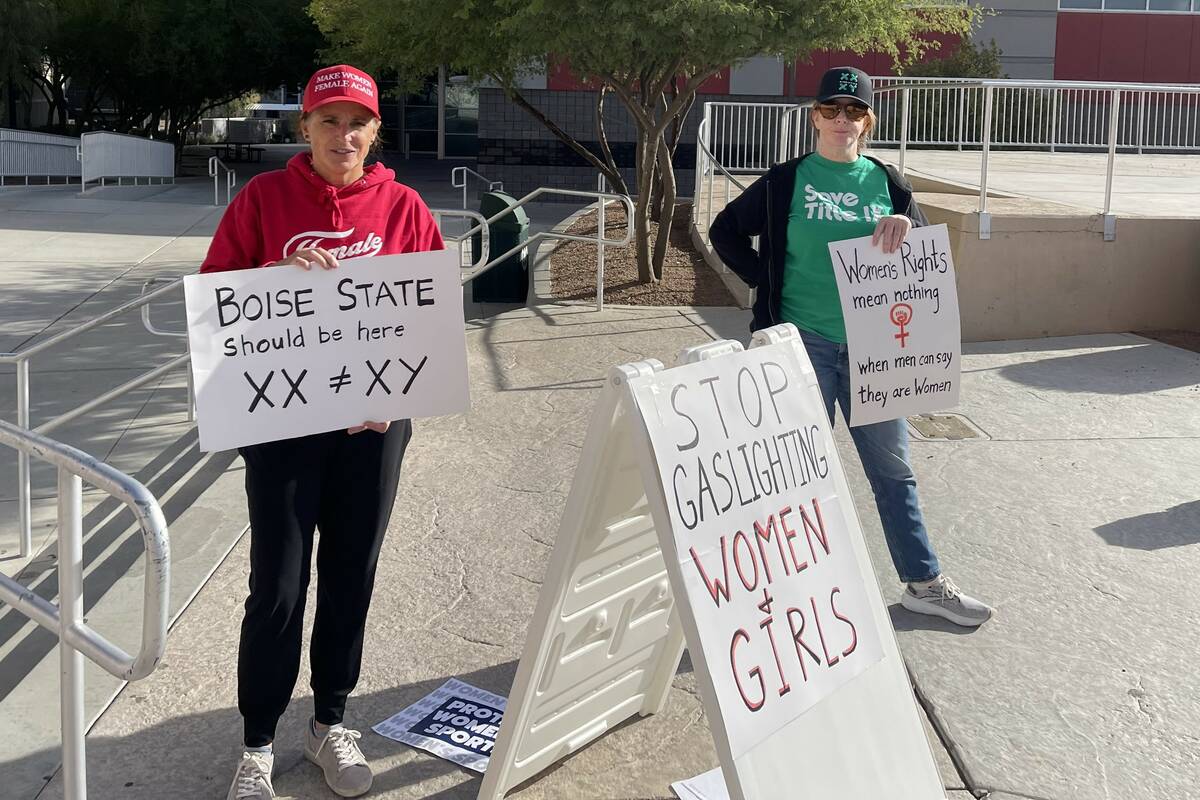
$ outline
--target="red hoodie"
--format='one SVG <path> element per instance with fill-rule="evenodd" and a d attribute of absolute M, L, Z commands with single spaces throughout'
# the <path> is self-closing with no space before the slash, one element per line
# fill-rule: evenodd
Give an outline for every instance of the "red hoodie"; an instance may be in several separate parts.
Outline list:
<path fill-rule="evenodd" d="M 220 222 L 200 271 L 204 273 L 267 266 L 304 248 L 323 247 L 339 258 L 419 252 L 444 249 L 443 239 L 428 209 L 415 190 L 396 182 L 394 171 L 378 163 L 366 166 L 363 177 L 346 187 L 333 187 L 313 170 L 310 153 L 300 153 L 289 160 L 286 169 L 263 173 L 251 179 L 231 203 Z"/>

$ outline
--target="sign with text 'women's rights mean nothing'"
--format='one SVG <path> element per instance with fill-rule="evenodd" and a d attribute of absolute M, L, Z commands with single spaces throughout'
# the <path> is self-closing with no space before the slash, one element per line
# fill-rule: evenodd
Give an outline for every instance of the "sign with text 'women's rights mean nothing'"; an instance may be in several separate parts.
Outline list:
<path fill-rule="evenodd" d="M 860 426 L 954 407 L 959 401 L 961 342 L 959 309 L 954 268 L 945 224 L 913 229 L 895 253 L 887 254 L 868 237 L 829 243 L 832 265 L 838 283 L 847 336 L 851 389 L 850 426 Z"/>
<path fill-rule="evenodd" d="M 185 291 L 201 450 L 214 451 L 357 426 L 366 421 L 383 421 L 461 413 L 470 407 L 458 256 L 454 249 L 432 252 L 345 259 L 333 270 L 274 267 L 186 276 Z"/>

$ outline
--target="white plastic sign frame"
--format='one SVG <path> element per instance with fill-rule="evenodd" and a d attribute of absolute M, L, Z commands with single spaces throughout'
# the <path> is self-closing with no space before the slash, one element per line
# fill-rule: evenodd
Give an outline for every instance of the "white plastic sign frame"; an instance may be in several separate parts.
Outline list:
<path fill-rule="evenodd" d="M 490 767 L 478 797 L 493 800 L 572 753 L 635 713 L 644 715 L 662 710 L 686 637 L 729 794 L 735 800 L 794 800 L 798 798 L 881 796 L 903 800 L 944 799 L 944 792 L 867 551 L 836 448 L 828 448 L 829 471 L 844 521 L 842 540 L 852 548 L 873 625 L 878 632 L 879 660 L 749 747 L 735 746 L 726 723 L 694 607 L 689 603 L 659 463 L 634 393 L 653 384 L 665 386 L 663 365 L 651 360 L 613 369 L 592 420 Z M 796 368 L 793 375 L 822 409 L 816 380 L 795 327 L 784 325 L 755 334 L 752 348 L 769 347 Z M 741 344 L 725 340 L 685 351 L 681 362 L 721 359 L 722 367 L 736 370 Z M 811 421 L 828 433 L 828 421 L 821 412 Z M 636 646 L 629 647 L 631 629 L 641 634 Z M 597 659 L 608 670 L 598 672 L 588 659 Z M 648 536 L 659 546 L 644 548 Z M 621 609 L 615 626 L 612 610 Z"/>

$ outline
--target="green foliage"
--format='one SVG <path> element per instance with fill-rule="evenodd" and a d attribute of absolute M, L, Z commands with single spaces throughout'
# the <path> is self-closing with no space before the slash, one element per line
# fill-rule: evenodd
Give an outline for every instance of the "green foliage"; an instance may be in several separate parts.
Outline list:
<path fill-rule="evenodd" d="M 577 74 L 601 88 L 599 102 L 611 90 L 637 126 L 636 241 L 640 277 L 645 282 L 661 277 L 676 193 L 671 156 L 682 123 L 703 81 L 725 68 L 765 54 L 795 60 L 817 50 L 885 51 L 898 60 L 917 60 L 929 49 L 928 32 L 965 34 L 980 12 L 967 5 L 937 5 L 907 0 L 495 0 L 312 0 L 311 12 L 332 45 L 331 55 L 370 70 L 394 69 L 402 92 L 415 88 L 426 75 L 443 65 L 474 80 L 493 79 L 515 101 L 605 176 L 618 191 L 627 191 L 602 129 L 597 131 L 602 157 L 590 151 L 524 98 L 518 86 L 524 72 L 545 72 L 550 57 L 563 57 Z M 651 259 L 649 218 L 659 219 L 658 239 Z"/>
<path fill-rule="evenodd" d="M 22 54 L 26 73 L 49 96 L 61 94 L 66 79 L 86 90 L 82 115 L 74 126 L 77 130 L 96 125 L 127 131 L 152 132 L 162 120 L 175 138 L 210 107 L 233 100 L 253 90 L 304 81 L 315 67 L 317 51 L 325 43 L 306 12 L 306 0 L 254 0 L 246 3 L 223 0 L 45 0 L 51 22 L 36 33 L 34 57 Z"/>
<path fill-rule="evenodd" d="M 1002 53 L 994 39 L 987 44 L 978 44 L 969 40 L 963 42 L 948 56 L 939 58 L 935 55 L 921 62 L 909 66 L 902 74 L 909 76 L 997 79 L 1009 77 L 1002 70 L 1000 60 Z"/>
<path fill-rule="evenodd" d="M 522 73 L 544 70 L 549 54 L 565 57 L 579 74 L 598 79 L 669 79 L 668 68 L 685 77 L 707 74 L 758 55 L 777 55 L 790 60 L 821 49 L 864 51 L 874 48 L 908 60 L 920 58 L 928 49 L 927 32 L 966 33 L 978 13 L 966 5 L 916 5 L 906 0 L 765 0 L 756 3 L 733 0 L 609 0 L 378 0 L 369 4 L 354 0 L 312 0 L 311 13 L 331 43 L 333 53 L 368 69 L 394 68 L 407 91 L 440 65 L 475 79 L 491 78 L 511 87 Z"/>

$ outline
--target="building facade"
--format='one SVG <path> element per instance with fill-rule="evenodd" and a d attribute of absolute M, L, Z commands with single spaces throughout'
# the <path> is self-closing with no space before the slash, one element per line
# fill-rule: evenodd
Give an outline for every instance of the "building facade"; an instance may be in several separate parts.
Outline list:
<path fill-rule="evenodd" d="M 984 18 L 974 37 L 980 43 L 996 42 L 1000 49 L 1002 70 L 1012 79 L 1169 83 L 1200 83 L 1200 0 L 997 0 L 991 6 L 996 13 Z M 503 181 L 509 191 L 519 194 L 539 186 L 590 190 L 596 185 L 596 170 L 494 87 L 478 89 L 477 169 L 490 179 Z M 822 71 L 832 66 L 853 65 L 875 75 L 895 75 L 893 62 L 885 54 L 815 53 L 809 63 L 788 64 L 773 58 L 757 58 L 725 71 L 704 85 L 685 127 L 675 160 L 681 192 L 690 191 L 695 153 L 695 133 L 705 100 L 784 103 L 808 99 Z M 599 152 L 595 120 L 595 94 L 563 64 L 553 64 L 545 74 L 528 78 L 521 88 L 525 98 L 592 151 Z M 610 96 L 605 107 L 606 129 L 615 158 L 623 168 L 632 171 L 634 127 L 616 99 Z M 948 40 L 942 51 L 955 46 Z"/>

